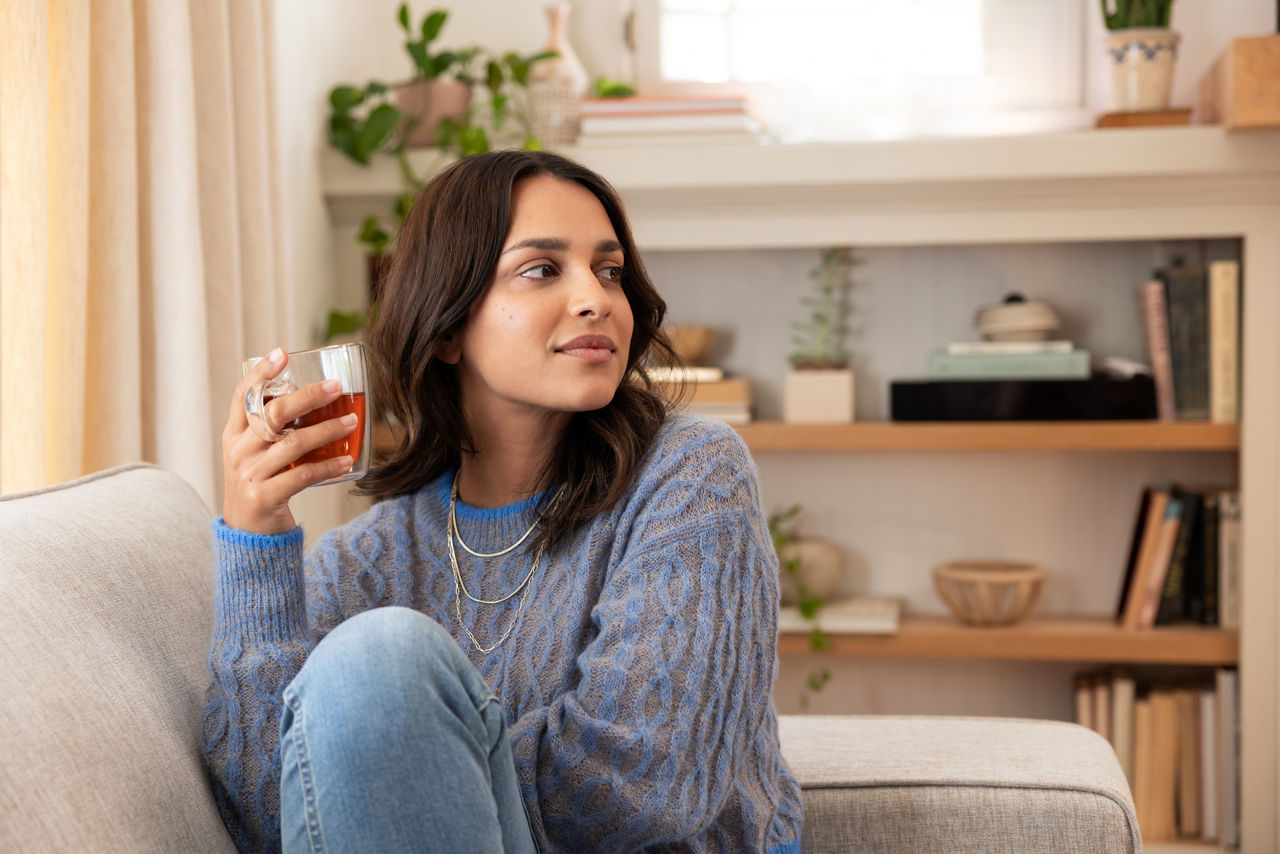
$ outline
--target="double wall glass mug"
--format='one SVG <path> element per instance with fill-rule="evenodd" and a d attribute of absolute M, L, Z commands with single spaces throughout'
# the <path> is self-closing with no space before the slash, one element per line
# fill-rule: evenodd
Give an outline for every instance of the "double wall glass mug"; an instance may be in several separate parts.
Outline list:
<path fill-rule="evenodd" d="M 303 464 L 349 455 L 354 460 L 351 471 L 321 483 L 330 484 L 357 480 L 367 474 L 371 444 L 371 425 L 368 395 L 369 382 L 364 347 L 358 342 L 290 352 L 285 369 L 275 378 L 254 384 L 246 394 L 245 407 L 249 425 L 260 438 L 270 442 L 278 441 L 291 431 L 354 413 L 359 421 L 351 433 L 308 452 L 289 465 L 291 469 Z M 276 430 L 267 422 L 265 406 L 272 400 L 311 384 L 333 379 L 341 383 L 341 393 L 333 402 L 313 410 Z M 245 375 L 263 357 L 255 357 L 242 362 Z"/>

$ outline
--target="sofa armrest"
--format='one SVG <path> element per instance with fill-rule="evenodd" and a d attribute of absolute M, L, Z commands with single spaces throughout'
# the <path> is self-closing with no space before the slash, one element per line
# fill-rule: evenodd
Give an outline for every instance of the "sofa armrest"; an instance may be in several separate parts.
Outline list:
<path fill-rule="evenodd" d="M 806 812 L 802 848 L 808 854 L 855 851 L 898 852 L 940 851 L 963 852 L 1139 852 L 1141 843 L 1130 790 L 1111 745 L 1095 732 L 1075 724 L 1027 719 L 891 716 L 781 716 L 779 723 L 783 753 L 802 787 Z"/>

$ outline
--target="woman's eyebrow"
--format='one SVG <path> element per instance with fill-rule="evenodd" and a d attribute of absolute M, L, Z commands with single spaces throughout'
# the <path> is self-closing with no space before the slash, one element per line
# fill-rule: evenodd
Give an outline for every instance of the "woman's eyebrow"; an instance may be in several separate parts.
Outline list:
<path fill-rule="evenodd" d="M 568 243 L 562 239 L 551 237 L 534 237 L 519 241 L 503 250 L 502 255 L 521 249 L 530 248 L 546 251 L 568 251 Z M 615 239 L 604 239 L 597 243 L 595 249 L 597 254 L 625 251 L 623 245 Z"/>

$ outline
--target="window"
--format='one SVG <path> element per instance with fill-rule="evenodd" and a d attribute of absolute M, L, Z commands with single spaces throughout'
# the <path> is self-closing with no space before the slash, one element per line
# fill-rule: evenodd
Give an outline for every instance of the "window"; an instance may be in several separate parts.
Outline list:
<path fill-rule="evenodd" d="M 637 0 L 637 78 L 644 92 L 746 91 L 771 129 L 784 139 L 876 138 L 1043 129 L 1085 123 L 1085 0 L 699 0 Z"/>

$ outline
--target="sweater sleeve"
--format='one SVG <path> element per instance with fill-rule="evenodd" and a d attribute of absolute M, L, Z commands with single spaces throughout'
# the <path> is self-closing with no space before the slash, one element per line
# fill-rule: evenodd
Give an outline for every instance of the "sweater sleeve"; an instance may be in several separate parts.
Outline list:
<path fill-rule="evenodd" d="M 768 729 L 776 646 L 777 564 L 760 507 L 753 463 L 736 436 L 707 444 L 684 460 L 654 489 L 629 546 L 608 572 L 591 620 L 597 634 L 578 659 L 578 684 L 547 707 L 526 713 L 512 727 L 512 744 L 523 795 L 544 850 L 626 852 L 714 835 L 714 825 L 740 773 L 757 773 L 737 766 L 752 740 Z M 746 841 L 748 850 L 766 848 L 766 839 Z"/>
<path fill-rule="evenodd" d="M 280 762 L 278 733 L 283 691 L 300 669 L 315 643 L 338 622 L 336 599 L 323 567 L 327 554 L 318 547 L 308 559 L 304 575 L 302 529 L 275 536 L 256 535 L 230 528 L 220 518 L 214 521 L 215 565 L 215 613 L 209 660 L 211 679 L 202 716 L 202 747 L 211 773 L 215 799 L 223 820 L 239 851 L 278 851 L 280 846 L 279 803 Z"/>

